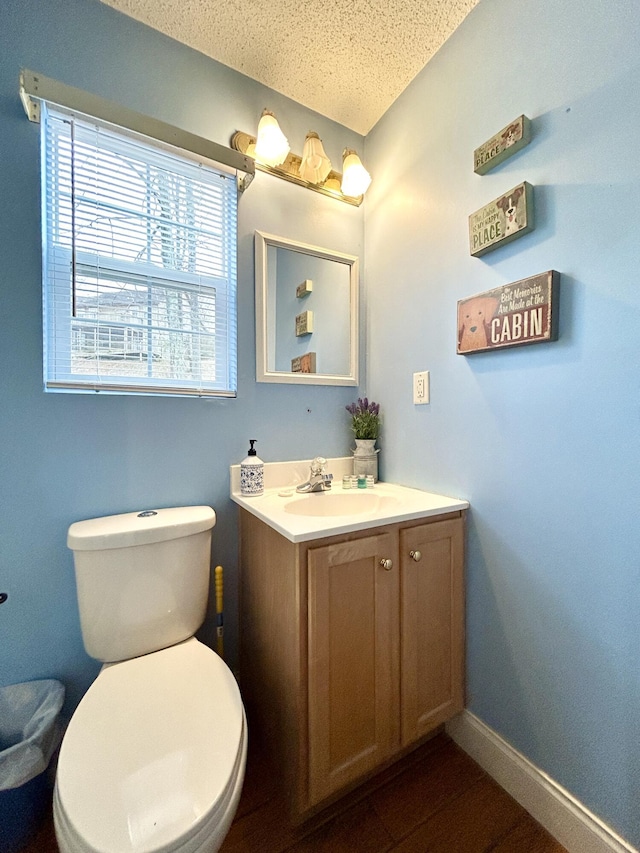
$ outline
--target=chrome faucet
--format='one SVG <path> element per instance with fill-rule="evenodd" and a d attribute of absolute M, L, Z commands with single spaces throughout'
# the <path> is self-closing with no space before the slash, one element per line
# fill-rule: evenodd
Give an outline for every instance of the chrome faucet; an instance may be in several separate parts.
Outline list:
<path fill-rule="evenodd" d="M 328 461 L 323 457 L 315 457 L 311 463 L 309 480 L 305 483 L 301 484 L 296 487 L 296 492 L 301 493 L 323 492 L 331 489 L 333 475 L 323 472 Z"/>

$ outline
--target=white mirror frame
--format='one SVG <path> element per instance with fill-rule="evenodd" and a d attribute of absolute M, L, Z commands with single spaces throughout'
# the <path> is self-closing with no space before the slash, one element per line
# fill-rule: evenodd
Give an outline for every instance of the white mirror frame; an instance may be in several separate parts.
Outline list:
<path fill-rule="evenodd" d="M 358 385 L 359 359 L 359 258 L 355 256 L 323 248 L 256 231 L 255 236 L 255 280 L 256 302 L 256 378 L 258 382 L 319 385 Z M 327 374 L 289 373 L 282 371 L 269 370 L 268 348 L 268 283 L 267 250 L 269 246 L 288 249 L 335 261 L 349 265 L 350 295 L 350 337 L 349 372 L 345 374 Z"/>

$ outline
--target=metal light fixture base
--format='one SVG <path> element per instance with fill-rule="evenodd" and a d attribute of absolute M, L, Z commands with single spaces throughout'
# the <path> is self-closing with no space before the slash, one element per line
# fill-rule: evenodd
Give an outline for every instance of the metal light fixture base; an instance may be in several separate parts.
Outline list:
<path fill-rule="evenodd" d="M 302 161 L 302 157 L 291 152 L 280 166 L 272 167 L 255 160 L 255 165 L 257 169 L 335 199 L 357 207 L 361 206 L 363 195 L 355 197 L 345 195 L 341 190 L 342 174 L 334 170 L 330 171 L 326 179 L 322 182 L 317 184 L 308 182 L 299 176 L 299 169 Z M 231 147 L 245 155 L 252 156 L 249 152 L 250 146 L 255 146 L 256 137 L 238 130 L 231 139 Z"/>

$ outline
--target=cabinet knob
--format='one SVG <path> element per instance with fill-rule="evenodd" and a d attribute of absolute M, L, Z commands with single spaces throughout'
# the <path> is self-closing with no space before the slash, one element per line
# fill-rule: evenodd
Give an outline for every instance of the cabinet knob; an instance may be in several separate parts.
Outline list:
<path fill-rule="evenodd" d="M 380 561 L 380 565 L 387 571 L 391 571 L 393 567 L 393 561 L 390 559 L 383 559 Z"/>
<path fill-rule="evenodd" d="M 410 550 L 409 555 L 415 562 L 419 562 L 421 559 L 421 552 L 418 550 Z"/>

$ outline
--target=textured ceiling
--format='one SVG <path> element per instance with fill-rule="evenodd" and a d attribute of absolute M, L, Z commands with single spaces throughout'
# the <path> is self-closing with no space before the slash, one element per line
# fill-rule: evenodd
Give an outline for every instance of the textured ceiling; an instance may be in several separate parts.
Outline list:
<path fill-rule="evenodd" d="M 473 8 L 479 0 L 292 0 L 129 0 L 102 0 L 107 4 L 130 16 L 363 135 L 370 129 Z"/>

